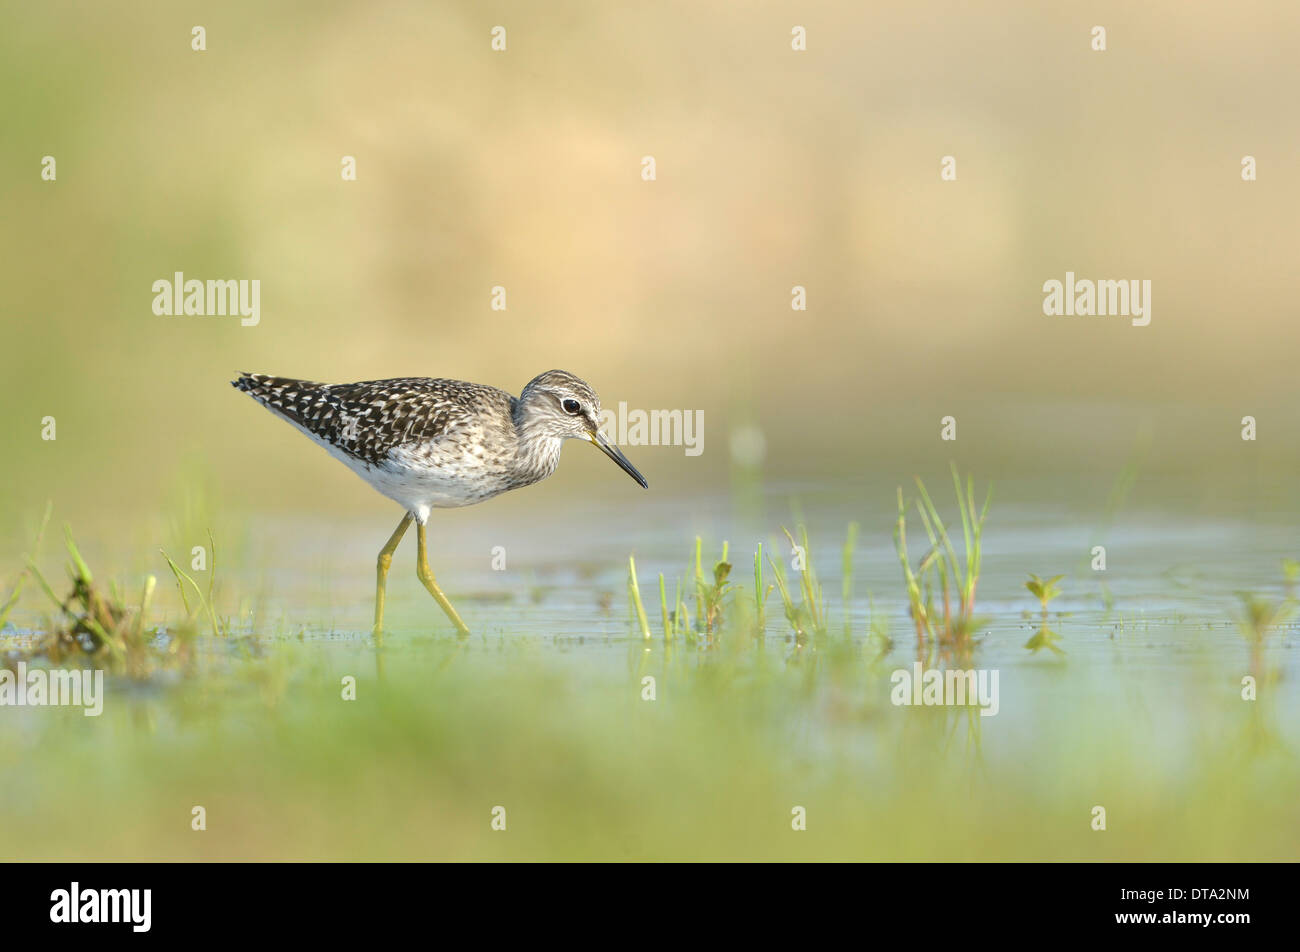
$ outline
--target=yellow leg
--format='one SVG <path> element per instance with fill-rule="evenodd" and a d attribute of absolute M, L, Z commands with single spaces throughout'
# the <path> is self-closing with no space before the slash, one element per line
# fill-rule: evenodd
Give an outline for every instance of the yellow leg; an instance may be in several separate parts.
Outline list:
<path fill-rule="evenodd" d="M 417 576 L 437 602 L 458 630 L 462 636 L 469 634 L 469 630 L 449 601 L 438 586 L 427 562 L 426 539 L 426 527 L 422 524 L 417 524 Z"/>
<path fill-rule="evenodd" d="M 374 635 L 378 643 L 382 646 L 383 624 L 387 575 L 392 561 L 392 556 L 413 519 L 412 515 L 408 512 L 399 524 L 377 557 L 377 583 L 374 628 Z"/>

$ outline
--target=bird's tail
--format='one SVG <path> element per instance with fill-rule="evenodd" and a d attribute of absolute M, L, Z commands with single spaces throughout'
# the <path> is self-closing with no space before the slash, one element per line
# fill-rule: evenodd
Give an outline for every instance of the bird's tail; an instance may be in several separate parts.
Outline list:
<path fill-rule="evenodd" d="M 264 403 L 288 392 L 295 392 L 319 386 L 309 381 L 265 374 L 241 372 L 237 379 L 231 381 L 231 385 L 241 391 L 248 393 Z"/>
<path fill-rule="evenodd" d="M 243 372 L 230 385 L 248 394 L 264 406 L 297 421 L 300 412 L 317 397 L 324 388 L 321 384 L 306 380 L 263 374 Z"/>

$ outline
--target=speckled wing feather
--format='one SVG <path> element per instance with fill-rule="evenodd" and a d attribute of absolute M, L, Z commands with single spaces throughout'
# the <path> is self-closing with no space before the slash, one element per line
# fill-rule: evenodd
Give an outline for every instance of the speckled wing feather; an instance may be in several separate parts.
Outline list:
<path fill-rule="evenodd" d="M 246 372 L 231 384 L 318 438 L 354 458 L 372 465 L 382 462 L 393 449 L 406 445 L 434 441 L 472 420 L 475 407 L 485 402 L 512 404 L 514 398 L 496 388 L 450 380 L 427 378 L 403 378 L 334 385 Z"/>

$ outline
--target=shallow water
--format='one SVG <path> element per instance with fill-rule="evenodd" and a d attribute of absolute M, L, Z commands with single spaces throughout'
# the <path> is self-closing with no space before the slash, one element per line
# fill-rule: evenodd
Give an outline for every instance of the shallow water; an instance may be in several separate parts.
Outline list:
<path fill-rule="evenodd" d="M 998 714 L 891 704 L 892 674 L 918 658 L 891 534 L 896 511 L 862 504 L 852 493 L 804 498 L 795 517 L 788 497 L 774 492 L 744 512 L 724 498 L 653 496 L 631 509 L 616 494 L 557 505 L 437 513 L 431 528 L 431 565 L 475 633 L 462 643 L 414 577 L 413 539 L 398 550 L 390 580 L 382 689 L 370 632 L 374 558 L 390 527 L 370 521 L 251 520 L 244 545 L 223 546 L 216 600 L 235 637 L 201 637 L 195 678 L 168 672 L 144 685 L 114 678 L 103 718 L 40 709 L 10 710 L 0 762 L 30 766 L 0 804 L 20 821 L 7 845 L 14 855 L 206 858 L 790 857 L 789 804 L 814 803 L 819 825 L 801 854 L 811 858 L 1290 858 L 1296 815 L 1297 624 L 1280 626 L 1256 660 L 1233 620 L 1239 589 L 1277 599 L 1292 533 L 1251 523 L 1131 513 L 1107 531 L 1046 505 L 993 504 L 986 527 L 977 613 L 988 620 L 970 666 L 998 676 Z M 773 592 L 763 645 L 738 652 L 725 625 L 713 649 L 663 644 L 657 580 L 691 577 L 695 534 L 703 536 L 706 571 L 728 538 L 740 599 L 752 597 L 754 544 L 789 564 L 789 542 L 769 529 L 804 521 L 830 616 L 830 643 L 797 651 Z M 1068 575 L 1049 617 L 1067 655 L 1025 651 L 1039 608 L 1023 584 L 1028 573 Z M 86 837 L 51 833 L 87 783 L 106 791 L 103 832 Z M 173 815 L 201 797 L 237 824 L 222 838 L 177 840 Z M 505 801 L 550 833 L 506 841 L 474 837 L 489 806 Z M 860 524 L 845 652 L 841 554 L 849 511 Z M 653 639 L 643 640 L 628 610 L 627 555 L 634 552 Z M 893 641 L 884 657 L 868 635 L 869 594 Z M 1088 559 L 1096 542 L 1107 545 L 1109 610 Z M 1087 826 L 1095 803 L 1113 811 L 1115 836 L 1096 839 Z M 339 704 L 340 677 L 356 676 L 360 702 Z M 1241 701 L 1241 678 L 1259 675 L 1259 702 Z M 644 676 L 657 678 L 657 703 L 643 704 Z M 504 551 L 505 568 L 493 569 L 494 547 Z"/>
<path fill-rule="evenodd" d="M 1203 691 L 1235 696 L 1250 667 L 1250 650 L 1236 623 L 1240 590 L 1282 597 L 1281 559 L 1295 556 L 1294 534 L 1286 528 L 1222 520 L 1190 521 L 1158 513 L 1127 513 L 1122 524 L 1102 531 L 1077 519 L 1064 521 L 1051 507 L 994 504 L 986 526 L 976 614 L 987 620 L 973 666 L 1000 670 L 1000 725 L 1041 722 L 1044 708 L 1078 705 L 1144 710 L 1159 731 Z M 658 495 L 631 509 L 615 499 L 589 499 L 576 514 L 570 505 L 502 524 L 483 506 L 472 515 L 434 513 L 430 560 L 441 584 L 475 631 L 464 650 L 493 651 L 507 643 L 535 645 L 546 663 L 613 673 L 626 670 L 630 652 L 663 650 L 658 575 L 663 572 L 670 601 L 678 579 L 685 585 L 692 575 L 694 536 L 703 535 L 706 573 L 729 539 L 733 581 L 744 600 L 752 599 L 754 545 L 790 565 L 791 549 L 783 535 L 766 536 L 724 500 L 678 499 Z M 282 634 L 368 643 L 373 598 L 372 559 L 385 527 L 348 523 L 326 527 L 258 522 L 251 535 L 295 540 L 293 551 L 331 554 L 307 567 L 292 552 L 280 554 L 263 618 L 279 619 Z M 916 648 L 892 534 L 896 511 L 858 506 L 849 632 L 854 641 L 865 641 L 871 599 L 894 640 L 877 676 L 880 691 L 889 692 L 888 673 L 917 659 Z M 809 526 L 811 557 L 825 591 L 832 636 L 843 636 L 842 553 L 847 522 L 843 497 L 798 504 L 799 518 Z M 388 583 L 390 645 L 450 632 L 441 614 L 413 577 L 413 540 L 403 542 Z M 1300 712 L 1300 692 L 1295 692 L 1300 624 L 1293 620 L 1271 634 L 1263 659 L 1278 675 L 1276 697 L 1284 722 Z M 1030 572 L 1045 576 L 1064 573 L 1063 594 L 1050 604 L 1049 625 L 1061 636 L 1064 658 L 1023 648 L 1041 618 L 1037 601 L 1023 586 Z M 627 556 L 633 552 L 653 640 L 644 643 L 629 609 Z M 767 601 L 767 643 L 775 650 L 794 648 L 776 592 Z M 773 492 L 763 503 L 768 511 L 786 509 L 771 525 L 795 526 L 787 498 Z M 1091 548 L 1106 545 L 1107 571 L 1091 571 Z M 908 526 L 913 565 L 923 553 L 914 519 Z M 254 574 L 237 587 L 266 582 L 266 574 Z M 961 553 L 959 526 L 953 543 Z"/>

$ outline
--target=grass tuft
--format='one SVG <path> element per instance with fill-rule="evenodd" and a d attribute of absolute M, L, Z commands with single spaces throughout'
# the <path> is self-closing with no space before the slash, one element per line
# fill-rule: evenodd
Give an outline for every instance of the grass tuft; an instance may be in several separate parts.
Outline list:
<path fill-rule="evenodd" d="M 991 485 L 981 509 L 976 512 L 973 479 L 968 476 L 964 485 L 954 464 L 951 470 L 962 530 L 963 558 L 959 558 L 946 527 L 924 484 L 918 476 L 915 481 L 920 495 L 914 507 L 931 546 L 912 570 L 907 540 L 907 504 L 900 486 L 897 493 L 898 515 L 894 536 L 896 548 L 903 572 L 910 613 L 915 627 L 918 651 L 964 660 L 973 652 L 983 620 L 975 616 L 975 602 L 982 561 L 982 534 L 992 495 Z"/>
<path fill-rule="evenodd" d="M 61 599 L 36 565 L 34 555 L 28 559 L 28 572 L 56 608 L 56 615 L 31 645 L 5 655 L 6 665 L 41 660 L 55 666 L 90 664 L 143 681 L 160 669 L 188 668 L 193 658 L 193 625 L 184 625 L 165 633 L 147 623 L 157 579 L 150 574 L 144 581 L 138 602 L 127 604 L 119 591 L 106 592 L 96 581 L 69 528 L 65 526 L 65 546 L 68 556 L 71 591 Z"/>

